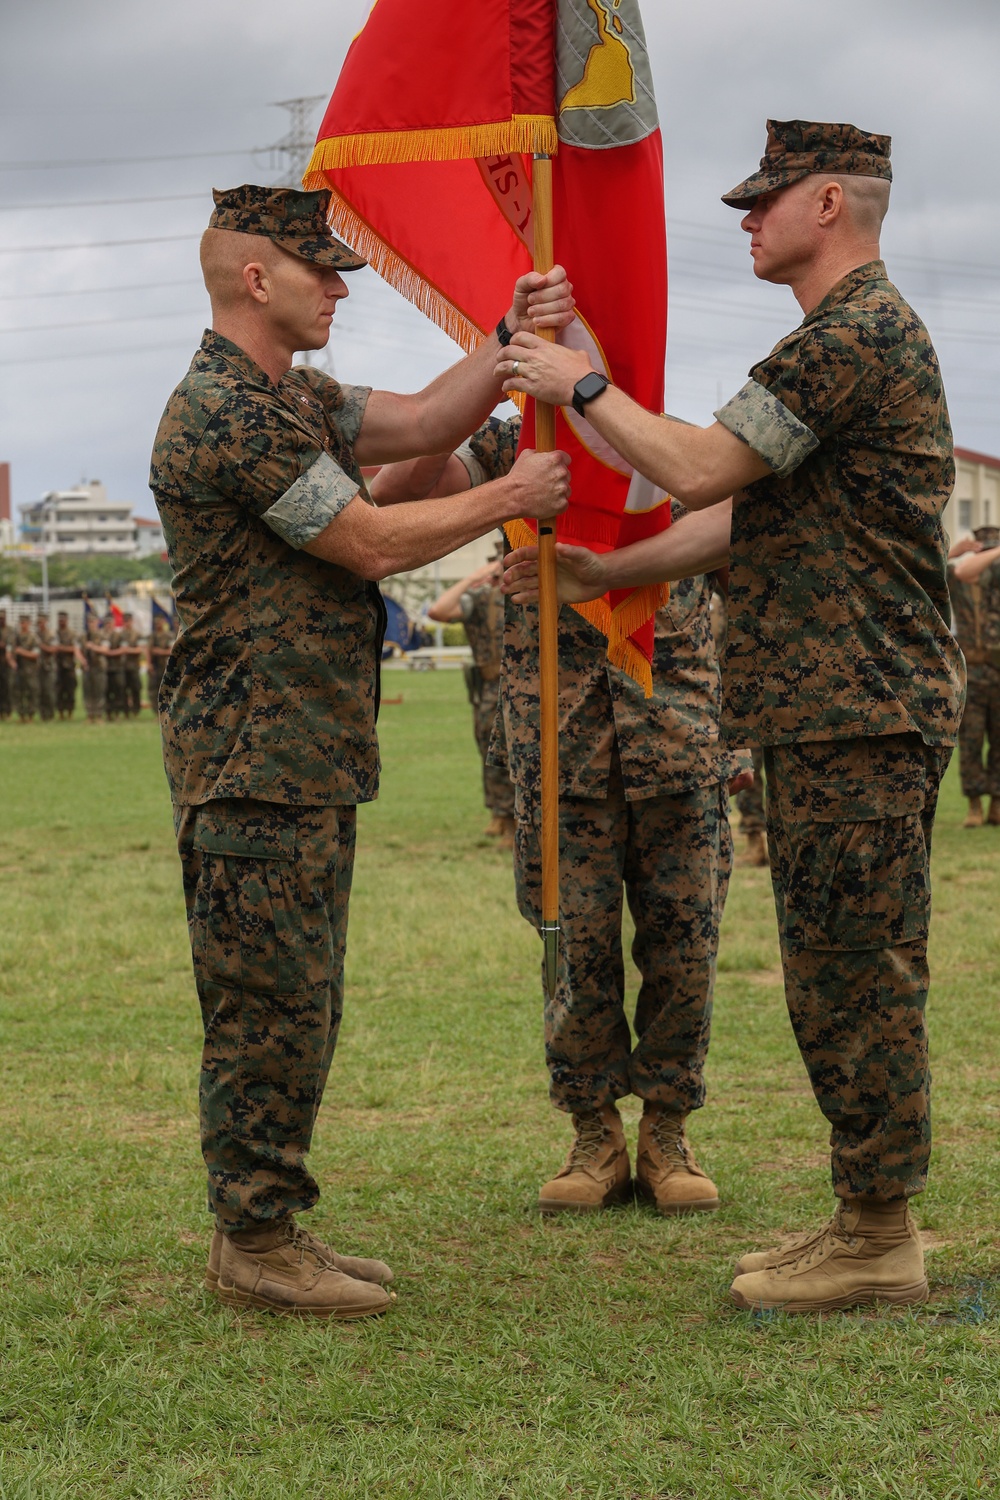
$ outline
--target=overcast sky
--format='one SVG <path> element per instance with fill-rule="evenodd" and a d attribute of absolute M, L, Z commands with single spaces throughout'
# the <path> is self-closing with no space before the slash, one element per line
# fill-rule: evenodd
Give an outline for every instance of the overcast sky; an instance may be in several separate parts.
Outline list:
<path fill-rule="evenodd" d="M 283 136 L 289 119 L 275 101 L 331 93 L 346 48 L 368 13 L 368 0 L 172 0 L 161 7 L 129 0 L 1 0 L 0 102 L 0 458 L 11 461 L 15 506 L 84 478 L 99 478 L 141 513 L 154 514 L 147 478 L 149 447 L 165 399 L 186 368 L 207 319 L 207 301 L 198 275 L 197 242 L 211 207 L 210 187 L 284 179 L 280 159 L 252 153 Z M 753 168 L 762 152 L 766 117 L 844 120 L 893 137 L 894 191 L 883 247 L 890 273 L 927 321 L 942 360 L 957 443 L 1000 456 L 1000 213 L 996 71 L 1000 48 L 998 0 L 775 0 L 760 6 L 744 0 L 645 0 L 643 7 L 664 134 L 670 273 L 667 404 L 678 415 L 701 422 L 744 381 L 749 366 L 800 318 L 790 292 L 755 282 L 738 216 L 718 198 Z M 414 390 L 458 355 L 454 346 L 368 270 L 351 277 L 351 300 L 338 314 L 331 351 L 334 369 L 343 380 Z"/>

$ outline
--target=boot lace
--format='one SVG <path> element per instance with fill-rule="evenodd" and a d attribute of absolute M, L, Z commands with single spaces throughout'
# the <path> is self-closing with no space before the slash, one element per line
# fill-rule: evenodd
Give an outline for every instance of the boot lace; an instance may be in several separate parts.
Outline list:
<path fill-rule="evenodd" d="M 844 1206 L 840 1204 L 829 1222 L 812 1235 L 807 1237 L 804 1243 L 790 1245 L 788 1257 L 783 1259 L 778 1269 L 784 1273 L 807 1267 L 823 1257 L 829 1248 L 831 1240 L 835 1240 L 852 1248 L 857 1244 L 857 1237 L 846 1229 L 843 1224 Z"/>
<path fill-rule="evenodd" d="M 654 1116 L 650 1128 L 650 1132 L 654 1141 L 664 1156 L 685 1167 L 694 1161 L 684 1134 L 685 1119 L 682 1115 L 660 1111 Z"/>
<path fill-rule="evenodd" d="M 302 1265 L 307 1254 L 314 1260 L 320 1268 L 334 1268 L 326 1247 L 307 1230 L 298 1225 L 292 1218 L 285 1221 L 279 1244 L 286 1244 L 298 1254 L 298 1263 Z"/>
<path fill-rule="evenodd" d="M 605 1126 L 599 1113 L 589 1113 L 575 1116 L 576 1136 L 570 1151 L 567 1166 L 569 1170 L 590 1165 L 596 1157 L 605 1138 Z"/>

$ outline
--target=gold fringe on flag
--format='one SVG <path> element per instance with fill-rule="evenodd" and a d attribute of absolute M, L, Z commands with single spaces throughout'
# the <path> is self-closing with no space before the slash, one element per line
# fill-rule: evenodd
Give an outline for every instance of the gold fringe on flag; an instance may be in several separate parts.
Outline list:
<path fill-rule="evenodd" d="M 604 635 L 608 641 L 607 655 L 612 664 L 624 671 L 643 688 L 645 697 L 652 697 L 652 666 L 630 638 L 632 632 L 640 628 L 670 597 L 669 584 L 638 586 L 612 609 L 605 597 L 570 605 L 574 610 Z M 522 518 L 505 523 L 504 530 L 511 547 L 534 546 L 537 542 L 537 536 Z"/>
<path fill-rule="evenodd" d="M 495 156 L 513 152 L 555 154 L 559 148 L 556 126 L 553 116 L 515 115 L 510 120 L 474 126 L 446 127 L 407 131 L 375 132 L 338 136 L 318 141 L 303 179 L 306 190 L 317 190 L 327 186 L 323 176 L 324 171 L 345 167 L 392 164 L 419 161 L 444 161 Z"/>

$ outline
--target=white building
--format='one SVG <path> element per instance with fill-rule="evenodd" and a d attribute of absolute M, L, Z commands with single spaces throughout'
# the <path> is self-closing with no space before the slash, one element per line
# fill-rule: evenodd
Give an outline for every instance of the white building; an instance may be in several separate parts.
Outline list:
<path fill-rule="evenodd" d="M 961 448 L 955 448 L 956 486 L 943 516 L 943 523 L 953 543 L 982 526 L 1000 526 L 1000 459 Z"/>
<path fill-rule="evenodd" d="M 159 520 L 136 516 L 134 521 L 136 540 L 136 556 L 140 558 L 151 556 L 163 556 L 166 552 L 166 545 L 162 525 Z"/>
<path fill-rule="evenodd" d="M 109 501 L 104 485 L 95 480 L 68 490 L 50 492 L 32 504 L 20 507 L 22 540 L 32 545 L 45 547 L 50 554 L 108 554 L 131 558 L 137 555 L 136 525 L 133 519 L 131 503 Z"/>

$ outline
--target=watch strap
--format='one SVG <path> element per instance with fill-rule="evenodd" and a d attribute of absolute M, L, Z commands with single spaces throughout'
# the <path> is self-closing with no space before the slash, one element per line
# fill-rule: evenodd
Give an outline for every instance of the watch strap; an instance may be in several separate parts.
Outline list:
<path fill-rule="evenodd" d="M 513 336 L 509 331 L 507 327 L 504 315 L 500 320 L 496 328 L 496 335 L 501 346 L 505 347 L 509 345 Z"/>

